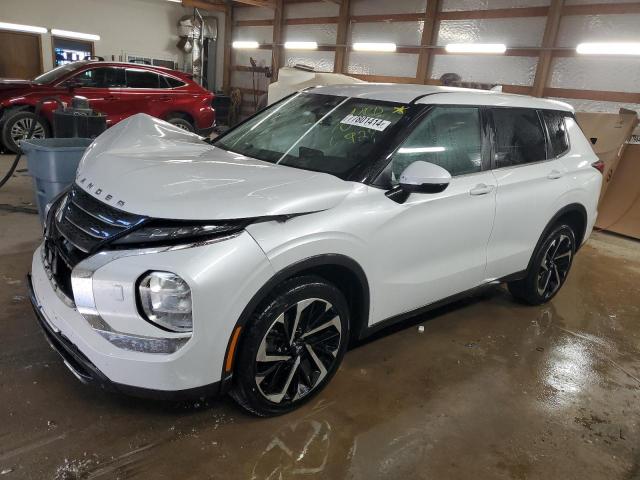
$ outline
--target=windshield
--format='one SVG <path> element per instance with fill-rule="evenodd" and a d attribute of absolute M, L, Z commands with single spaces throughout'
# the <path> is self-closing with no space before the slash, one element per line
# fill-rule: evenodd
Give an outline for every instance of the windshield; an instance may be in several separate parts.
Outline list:
<path fill-rule="evenodd" d="M 408 105 L 404 104 L 318 94 L 300 93 L 262 112 L 222 137 L 214 144 L 224 149 L 269 162 L 309 170 L 329 173 L 345 179 L 355 167 L 365 161 L 372 161 L 371 156 L 376 146 L 381 144 L 395 125 L 408 111 Z"/>
<path fill-rule="evenodd" d="M 60 66 L 40 75 L 34 79 L 34 82 L 42 85 L 49 84 L 76 70 L 79 67 L 87 63 L 88 62 L 74 62 L 66 65 Z"/>

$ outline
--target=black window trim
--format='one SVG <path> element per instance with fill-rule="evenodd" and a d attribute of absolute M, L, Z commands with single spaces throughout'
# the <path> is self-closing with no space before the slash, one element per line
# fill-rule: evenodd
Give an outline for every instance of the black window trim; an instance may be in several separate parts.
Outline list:
<path fill-rule="evenodd" d="M 554 160 L 556 158 L 550 158 L 549 153 L 550 149 L 550 145 L 546 123 L 539 108 L 516 106 L 488 106 L 491 127 L 492 129 L 492 151 L 490 160 L 491 166 L 491 170 L 500 170 L 525 167 L 527 166 L 536 165 Z M 541 123 L 543 135 L 545 143 L 545 159 L 514 165 L 508 165 L 500 167 L 496 166 L 495 153 L 496 149 L 496 127 L 491 110 L 497 110 L 499 109 L 521 109 L 534 110 L 536 113 L 540 123 Z"/>
<path fill-rule="evenodd" d="M 566 118 L 574 116 L 570 112 L 562 110 L 546 109 L 541 109 L 539 112 L 545 128 L 545 133 L 547 137 L 547 140 L 549 147 L 547 154 L 547 159 L 557 159 L 561 158 L 567 154 L 571 151 L 571 142 L 570 137 L 566 123 Z M 560 154 L 556 156 L 551 140 L 551 136 L 548 125 L 544 117 L 544 112 L 551 112 L 560 114 L 562 118 L 562 121 L 565 127 L 564 132 L 567 148 Z"/>

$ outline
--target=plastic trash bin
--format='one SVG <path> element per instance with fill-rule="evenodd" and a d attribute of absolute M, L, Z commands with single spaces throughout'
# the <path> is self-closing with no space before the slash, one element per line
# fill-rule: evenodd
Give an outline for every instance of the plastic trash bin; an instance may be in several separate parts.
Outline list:
<path fill-rule="evenodd" d="M 51 138 L 47 139 L 32 139 L 21 142 L 21 148 L 27 157 L 28 170 L 33 180 L 37 207 L 41 223 L 44 223 L 44 213 L 47 204 L 75 180 L 77 167 L 87 147 L 92 143 L 94 139 L 76 138 Z"/>

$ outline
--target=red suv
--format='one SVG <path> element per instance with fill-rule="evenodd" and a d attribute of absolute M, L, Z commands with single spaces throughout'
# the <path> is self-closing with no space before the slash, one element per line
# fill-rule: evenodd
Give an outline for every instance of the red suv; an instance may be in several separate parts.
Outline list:
<path fill-rule="evenodd" d="M 165 120 L 181 128 L 208 136 L 215 124 L 215 112 L 212 104 L 214 95 L 193 81 L 187 74 L 167 68 L 125 63 L 83 61 L 61 66 L 43 74 L 31 81 L 15 80 L 0 80 L 0 140 L 4 147 L 15 152 L 20 141 L 25 138 L 33 121 L 37 122 L 34 131 L 34 138 L 45 138 L 51 135 L 52 112 L 58 107 L 54 101 L 45 103 L 38 118 L 34 114 L 36 103 L 45 97 L 54 96 L 69 104 L 73 96 L 87 97 L 92 109 L 106 115 L 108 127 L 136 113 L 145 113 Z"/>

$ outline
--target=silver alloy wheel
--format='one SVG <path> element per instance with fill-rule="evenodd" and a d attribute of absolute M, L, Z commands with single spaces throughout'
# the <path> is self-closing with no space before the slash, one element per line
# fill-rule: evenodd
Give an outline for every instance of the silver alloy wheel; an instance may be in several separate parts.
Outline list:
<path fill-rule="evenodd" d="M 564 234 L 559 234 L 549 245 L 542 260 L 538 274 L 537 281 L 537 288 L 538 294 L 544 298 L 549 298 L 559 289 L 567 275 L 570 267 L 573 251 L 573 243 L 570 237 Z"/>
<path fill-rule="evenodd" d="M 256 356 L 256 371 L 255 380 L 257 388 L 266 399 L 274 403 L 292 402 L 302 398 L 314 390 L 330 371 L 335 361 L 341 344 L 342 328 L 341 319 L 333 305 L 323 299 L 312 298 L 303 300 L 288 308 L 275 319 L 263 337 Z"/>
<path fill-rule="evenodd" d="M 185 131 L 190 132 L 191 132 L 191 129 L 185 124 L 180 122 L 178 123 L 173 123 L 173 125 Z"/>
<path fill-rule="evenodd" d="M 29 118 L 23 118 L 18 120 L 11 126 L 10 135 L 11 139 L 19 146 L 23 140 L 27 139 L 29 132 L 34 121 L 36 122 L 31 138 L 41 139 L 45 138 L 45 132 L 44 127 L 40 121 Z"/>

